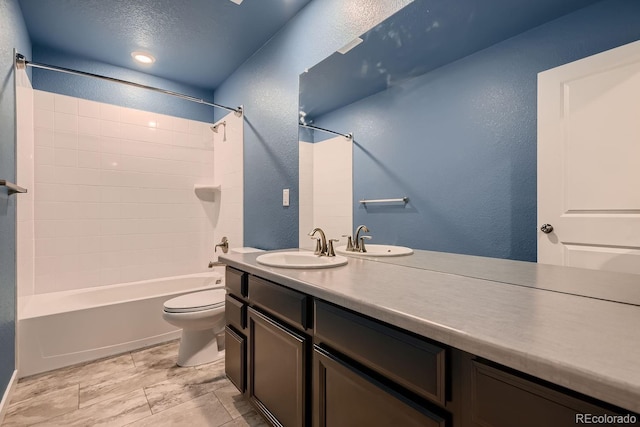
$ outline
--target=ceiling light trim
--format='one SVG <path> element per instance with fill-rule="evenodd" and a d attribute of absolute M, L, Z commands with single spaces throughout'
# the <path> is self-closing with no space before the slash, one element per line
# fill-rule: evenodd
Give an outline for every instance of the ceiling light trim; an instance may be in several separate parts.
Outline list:
<path fill-rule="evenodd" d="M 144 65 L 148 65 L 153 64 L 156 60 L 154 56 L 147 52 L 141 51 L 135 51 L 131 53 L 131 57 L 137 62 Z"/>

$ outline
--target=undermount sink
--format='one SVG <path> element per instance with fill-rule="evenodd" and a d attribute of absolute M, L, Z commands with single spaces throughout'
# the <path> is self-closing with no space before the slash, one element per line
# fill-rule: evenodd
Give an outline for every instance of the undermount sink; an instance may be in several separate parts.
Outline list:
<path fill-rule="evenodd" d="M 341 254 L 350 256 L 371 257 L 383 257 L 404 256 L 413 254 L 413 250 L 407 247 L 390 245 L 366 244 L 365 249 L 366 247 L 367 252 L 356 252 L 346 251 L 346 246 L 336 247 L 335 252 Z"/>
<path fill-rule="evenodd" d="M 316 255 L 312 252 L 276 252 L 261 255 L 256 258 L 256 261 L 261 264 L 274 267 L 301 269 L 316 269 L 336 267 L 344 265 L 348 263 L 348 258 L 341 256 L 329 257 Z"/>

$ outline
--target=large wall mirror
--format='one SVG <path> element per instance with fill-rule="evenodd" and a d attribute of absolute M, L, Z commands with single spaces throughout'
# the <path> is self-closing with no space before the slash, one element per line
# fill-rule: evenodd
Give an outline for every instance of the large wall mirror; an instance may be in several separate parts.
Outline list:
<path fill-rule="evenodd" d="M 536 262 L 537 231 L 536 214 L 536 161 L 537 73 L 637 39 L 625 25 L 619 25 L 625 11 L 614 8 L 611 0 L 587 0 L 455 1 L 416 0 L 300 76 L 300 120 L 340 134 L 353 133 L 354 140 L 301 127 L 300 140 L 308 145 L 300 151 L 300 245 L 308 248 L 306 233 L 313 225 L 329 229 L 331 238 L 352 232 L 354 225 L 367 224 L 373 243 L 400 245 L 416 249 Z M 360 199 L 404 199 L 408 202 L 360 203 Z"/>

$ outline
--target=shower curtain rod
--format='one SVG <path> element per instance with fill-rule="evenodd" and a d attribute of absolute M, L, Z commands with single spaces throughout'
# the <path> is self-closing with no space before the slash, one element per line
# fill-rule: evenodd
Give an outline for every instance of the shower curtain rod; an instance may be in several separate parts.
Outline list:
<path fill-rule="evenodd" d="M 17 53 L 16 56 L 16 63 L 31 67 L 54 71 L 57 71 L 69 74 L 96 78 L 122 84 L 153 91 L 176 97 L 193 102 L 210 106 L 226 110 L 234 113 L 239 116 L 243 114 L 243 107 L 232 108 L 206 101 L 202 99 L 167 90 L 141 84 L 101 75 L 50 65 L 26 60 L 24 55 Z"/>
<path fill-rule="evenodd" d="M 353 139 L 353 135 L 352 133 L 344 134 L 330 130 L 308 124 L 299 123 L 299 126 L 315 130 L 318 130 L 336 135 L 342 136 L 346 138 L 347 140 L 351 140 Z"/>

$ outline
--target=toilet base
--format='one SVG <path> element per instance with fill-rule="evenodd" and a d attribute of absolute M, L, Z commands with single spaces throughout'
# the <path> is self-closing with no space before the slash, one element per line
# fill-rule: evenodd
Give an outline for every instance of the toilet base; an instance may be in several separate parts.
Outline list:
<path fill-rule="evenodd" d="M 213 329 L 193 330 L 183 330 L 178 355 L 177 366 L 185 367 L 194 366 L 213 362 L 224 357 L 224 350 L 218 351 L 218 344 L 217 335 Z"/>

